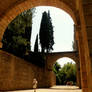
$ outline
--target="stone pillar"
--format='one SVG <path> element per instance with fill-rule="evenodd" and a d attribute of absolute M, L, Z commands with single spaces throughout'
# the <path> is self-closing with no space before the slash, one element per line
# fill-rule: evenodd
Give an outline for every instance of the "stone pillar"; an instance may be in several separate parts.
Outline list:
<path fill-rule="evenodd" d="M 76 26 L 76 32 L 78 44 L 79 55 L 80 65 L 81 79 L 82 88 L 83 92 L 88 92 L 88 86 L 87 73 L 86 65 L 85 54 L 84 47 L 85 43 L 84 45 L 83 40 L 81 33 L 81 29 L 80 26 Z"/>
<path fill-rule="evenodd" d="M 80 62 L 76 62 L 77 75 L 77 85 L 81 90 L 81 82 L 80 69 Z"/>
<path fill-rule="evenodd" d="M 46 55 L 45 59 L 46 57 L 45 68 L 44 74 L 45 78 L 44 82 L 45 80 L 45 87 L 50 87 L 54 85 L 56 85 L 56 77 L 53 71 L 53 64 L 54 61 L 53 60 L 49 55 Z M 52 63 L 51 61 L 52 61 L 53 61 Z"/>
<path fill-rule="evenodd" d="M 87 27 L 86 29 L 87 25 L 86 22 L 87 24 L 86 18 L 91 23 L 91 19 L 90 21 L 91 18 L 89 20 L 88 19 L 88 18 L 85 17 L 85 14 L 83 10 L 83 7 L 85 7 L 85 5 L 83 5 L 83 2 L 87 1 L 86 2 L 88 3 L 87 6 L 90 7 L 88 6 L 89 2 L 91 5 L 91 2 L 90 1 L 92 0 L 81 0 L 79 2 L 79 15 L 81 27 L 81 33 L 80 31 L 81 35 L 80 37 L 83 39 L 80 40 L 80 44 L 83 56 L 82 54 L 82 56 L 84 59 L 83 58 L 84 62 L 81 62 L 83 63 L 79 65 L 82 65 L 83 64 L 83 66 L 86 66 L 86 74 L 87 72 L 86 76 L 84 75 L 85 78 L 87 75 L 87 82 L 86 86 L 87 84 L 86 89 L 88 90 L 83 90 L 83 92 L 92 92 L 92 74 L 91 70 L 92 66 L 91 68 L 91 63 L 89 51 L 90 50 L 88 46 L 88 42 L 87 33 Z M 87 9 L 89 10 L 89 8 Z"/>
<path fill-rule="evenodd" d="M 76 80 L 77 84 L 77 85 L 80 89 L 81 87 L 81 77 L 80 64 L 80 59 L 79 58 L 75 61 L 77 61 L 76 64 L 77 75 L 76 73 L 77 81 Z M 78 32 L 75 24 L 74 26 L 74 37 L 76 45 L 76 49 L 78 52 L 79 53 L 78 48 Z M 77 57 L 79 57 L 79 55 L 78 53 Z"/>

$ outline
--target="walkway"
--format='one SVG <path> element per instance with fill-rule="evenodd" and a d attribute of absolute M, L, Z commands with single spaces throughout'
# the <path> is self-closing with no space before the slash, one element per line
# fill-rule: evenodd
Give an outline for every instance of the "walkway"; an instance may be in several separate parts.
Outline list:
<path fill-rule="evenodd" d="M 79 87 L 73 86 L 53 86 L 55 87 L 47 88 L 37 89 L 36 92 L 81 92 L 83 91 L 77 88 Z M 7 91 L 10 92 L 35 92 L 32 90 L 22 90 L 20 91 Z"/>

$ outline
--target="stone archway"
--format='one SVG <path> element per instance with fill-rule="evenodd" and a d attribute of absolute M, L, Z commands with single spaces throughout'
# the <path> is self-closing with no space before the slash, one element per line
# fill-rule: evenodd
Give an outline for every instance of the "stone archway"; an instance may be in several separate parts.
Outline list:
<path fill-rule="evenodd" d="M 45 68 L 46 66 L 46 70 L 49 74 L 52 79 L 50 80 L 51 79 L 47 79 L 51 81 L 48 81 L 51 83 L 47 83 L 51 85 L 50 86 L 56 85 L 55 84 L 55 80 L 56 82 L 55 76 L 52 69 L 53 69 L 53 66 L 56 61 L 61 58 L 66 57 L 67 57 L 75 61 L 76 65 L 77 73 L 76 78 L 77 76 L 77 87 L 78 85 L 80 89 L 81 87 L 81 79 L 80 72 L 81 74 L 80 68 L 80 64 L 78 52 L 74 51 L 76 52 L 58 52 L 50 53 L 46 54 L 46 60 L 47 60 L 46 64 Z"/>
<path fill-rule="evenodd" d="M 91 75 L 91 69 L 90 62 L 91 64 L 90 60 L 88 44 L 86 32 L 86 26 L 85 22 L 86 20 L 84 16 L 82 2 L 84 1 L 82 0 L 74 0 L 76 1 L 72 0 L 35 0 L 37 1 L 33 0 L 12 0 L 14 1 L 6 0 L 2 0 L 4 1 L 0 1 L 1 2 L 0 9 L 0 47 L 2 47 L 2 45 L 1 41 L 5 30 L 9 23 L 19 14 L 25 10 L 26 10 L 33 7 L 38 6 L 44 5 L 47 6 L 52 6 L 60 8 L 64 10 L 69 14 L 70 14 L 74 21 L 75 22 L 78 40 L 78 46 L 80 62 L 81 74 L 82 81 L 80 82 L 82 82 L 82 86 L 83 92 L 91 92 L 92 86 L 92 82 L 90 81 L 92 76 Z"/>
<path fill-rule="evenodd" d="M 74 59 L 69 57 L 61 57 L 63 58 L 59 58 L 56 62 L 57 62 L 62 65 L 63 64 L 67 64 L 69 62 L 73 64 L 76 64 L 76 86 L 78 86 L 81 90 L 81 82 L 80 69 L 80 63 L 78 57 L 76 58 L 78 59 Z M 76 60 L 76 61 L 75 62 L 75 60 Z M 62 63 L 59 63 L 60 62 Z"/>
<path fill-rule="evenodd" d="M 73 19 L 76 25 L 77 24 L 79 24 L 76 22 L 80 22 L 78 20 L 80 19 L 75 19 L 78 17 L 78 13 L 76 12 L 74 11 L 76 11 L 75 6 L 76 8 L 76 3 L 74 3 L 75 5 L 73 8 L 73 3 L 71 7 L 68 6 L 70 5 L 65 5 L 67 4 L 63 1 L 56 0 L 58 1 L 54 0 L 49 0 L 51 1 L 47 0 L 35 0 L 37 1 L 31 0 L 27 0 L 25 1 L 18 2 L 17 0 L 17 3 L 16 3 L 8 9 L 7 9 L 5 13 L 1 15 L 3 16 L 0 17 L 0 32 L 1 30 L 0 35 L 0 44 L 1 46 L 0 47 L 2 47 L 1 39 L 2 39 L 4 32 L 9 23 L 18 15 L 22 12 L 29 9 L 34 7 L 37 6 L 44 6 L 42 5 L 47 6 L 52 6 L 65 10 Z"/>

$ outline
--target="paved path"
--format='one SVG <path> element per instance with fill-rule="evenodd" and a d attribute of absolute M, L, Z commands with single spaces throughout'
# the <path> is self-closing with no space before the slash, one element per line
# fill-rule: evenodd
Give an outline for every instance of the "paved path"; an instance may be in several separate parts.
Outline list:
<path fill-rule="evenodd" d="M 35 91 L 37 92 L 81 92 L 83 91 L 77 88 L 79 87 L 73 86 L 54 86 L 50 88 L 41 88 L 40 90 L 40 88 Z M 7 91 L 10 92 L 35 92 L 32 90 L 21 90 L 19 91 Z"/>

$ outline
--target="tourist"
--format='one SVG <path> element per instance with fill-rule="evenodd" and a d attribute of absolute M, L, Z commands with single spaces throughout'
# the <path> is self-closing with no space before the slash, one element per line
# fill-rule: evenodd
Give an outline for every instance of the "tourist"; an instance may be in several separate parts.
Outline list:
<path fill-rule="evenodd" d="M 36 92 L 36 90 L 38 82 L 37 81 L 35 77 L 33 80 L 33 86 L 34 92 Z"/>

